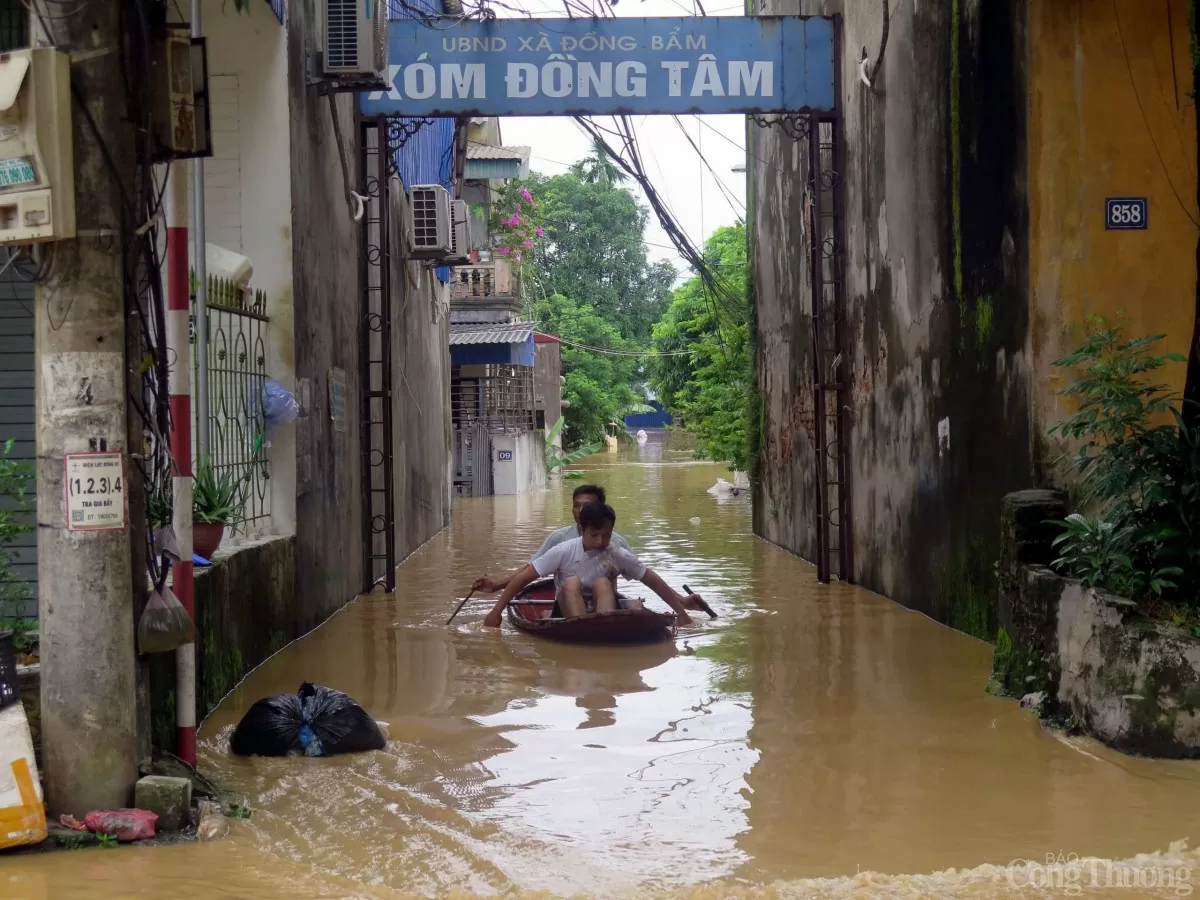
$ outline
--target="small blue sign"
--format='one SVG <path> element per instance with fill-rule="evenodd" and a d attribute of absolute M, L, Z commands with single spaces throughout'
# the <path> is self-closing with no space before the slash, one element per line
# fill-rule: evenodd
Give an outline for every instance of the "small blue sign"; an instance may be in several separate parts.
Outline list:
<path fill-rule="evenodd" d="M 640 18 L 525 18 L 449 20 L 432 28 L 413 18 L 389 21 L 389 90 L 361 93 L 360 108 L 364 116 L 395 115 L 410 117 L 662 114 L 748 114 L 834 111 L 836 102 L 835 51 L 837 29 L 834 18 L 798 16 L 759 17 L 719 16 Z"/>
<path fill-rule="evenodd" d="M 498 461 L 511 461 L 513 457 L 513 452 L 510 450 L 497 450 L 497 457 Z"/>
<path fill-rule="evenodd" d="M 1148 208 L 1147 197 L 1122 197 L 1120 198 L 1106 198 L 1106 207 L 1105 226 L 1106 230 L 1145 230 L 1148 226 Z"/>

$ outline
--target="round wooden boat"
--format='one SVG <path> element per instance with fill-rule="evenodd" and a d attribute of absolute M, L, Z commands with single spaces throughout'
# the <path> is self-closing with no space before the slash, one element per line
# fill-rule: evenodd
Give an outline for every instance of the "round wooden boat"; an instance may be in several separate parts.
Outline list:
<path fill-rule="evenodd" d="M 535 635 L 565 642 L 607 644 L 662 642 L 673 637 L 675 625 L 675 615 L 646 609 L 618 610 L 602 613 L 590 613 L 575 617 L 562 617 L 555 601 L 554 579 L 545 579 L 531 584 L 521 591 L 507 607 L 508 620 L 516 629 Z"/>

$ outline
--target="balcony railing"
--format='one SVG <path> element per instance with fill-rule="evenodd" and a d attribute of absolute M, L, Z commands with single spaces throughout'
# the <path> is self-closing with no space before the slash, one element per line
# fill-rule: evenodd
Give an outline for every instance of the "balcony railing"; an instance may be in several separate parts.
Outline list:
<path fill-rule="evenodd" d="M 452 299 L 463 300 L 473 298 L 520 299 L 519 276 L 513 273 L 509 263 L 503 259 L 496 261 L 456 267 L 451 285 L 452 289 Z"/>

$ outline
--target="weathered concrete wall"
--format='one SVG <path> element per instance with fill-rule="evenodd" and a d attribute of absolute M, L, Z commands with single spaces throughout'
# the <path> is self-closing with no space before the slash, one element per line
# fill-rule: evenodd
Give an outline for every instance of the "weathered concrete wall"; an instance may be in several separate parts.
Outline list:
<path fill-rule="evenodd" d="M 811 344 L 811 280 L 802 238 L 804 190 L 809 176 L 806 151 L 778 129 L 758 129 L 748 128 L 749 206 L 753 226 L 750 241 L 751 290 L 755 291 L 755 360 L 758 397 L 758 459 L 753 512 L 755 533 L 811 561 L 816 553 L 812 359 Z M 784 1 L 762 6 L 762 15 L 800 13 L 799 4 Z"/>
<path fill-rule="evenodd" d="M 991 692 L 1018 698 L 1047 722 L 1087 732 L 1116 749 L 1150 756 L 1200 757 L 1200 640 L 1183 630 L 1147 620 L 1135 602 L 1084 587 L 1080 581 L 1060 576 L 1046 566 L 1056 556 L 1052 542 L 1060 529 L 1052 524 L 1066 515 L 1066 495 L 1059 491 L 1027 490 L 1007 495 L 1002 502 L 998 605 L 999 629 L 994 653 Z"/>
<path fill-rule="evenodd" d="M 394 226 L 389 233 L 392 241 L 393 367 L 393 420 L 396 558 L 402 560 L 450 523 L 450 399 L 449 300 L 448 287 L 418 263 L 405 263 L 406 243 L 400 228 Z M 391 222 L 405 222 L 405 195 L 399 180 L 393 180 Z"/>
<path fill-rule="evenodd" d="M 1054 394 L 1065 379 L 1050 363 L 1074 347 L 1085 315 L 1128 313 L 1128 336 L 1165 333 L 1162 349 L 1187 354 L 1194 319 L 1196 276 L 1196 111 L 1193 99 L 1188 3 L 1155 4 L 1152 13 L 1143 0 L 1059 0 L 1029 6 L 1029 79 L 1038 88 L 1030 95 L 1030 210 L 1031 284 L 1036 327 L 1029 332 L 1028 349 L 1036 373 L 1035 414 L 1039 434 L 1069 411 Z M 1148 230 L 1126 232 L 1104 230 L 1105 197 L 1144 196 L 1148 202 Z M 1181 391 L 1185 367 L 1178 364 L 1161 373 L 1174 390 Z"/>
<path fill-rule="evenodd" d="M 309 631 L 296 602 L 296 538 L 291 536 L 243 543 L 234 554 L 220 555 L 212 567 L 196 569 L 197 718 L 202 720 L 245 675 L 291 641 Z M 173 748 L 175 735 L 175 670 L 174 653 L 151 655 L 151 717 L 154 743 L 161 748 Z"/>
<path fill-rule="evenodd" d="M 310 415 L 296 422 L 297 465 L 296 580 L 302 587 L 296 598 L 302 630 L 313 628 L 363 588 L 360 403 L 357 381 L 359 346 L 359 226 L 351 220 L 328 100 L 306 86 L 305 39 L 313 28 L 305 19 L 306 4 L 288 3 L 288 88 L 290 111 L 295 357 L 296 380 L 309 386 Z M 354 115 L 354 94 L 338 94 L 335 99 L 352 182 L 356 185 L 359 138 Z M 330 369 L 340 369 L 345 379 L 344 430 L 339 430 L 330 416 Z"/>
<path fill-rule="evenodd" d="M 1200 641 L 1182 629 L 1148 621 L 1132 601 L 1091 589 L 1041 566 L 1021 566 L 1002 580 L 1000 597 L 1002 626 L 994 654 L 992 692 L 1019 699 L 1048 724 L 1090 734 L 1114 749 L 1146 756 L 1174 758 L 1200 758 Z"/>
<path fill-rule="evenodd" d="M 888 45 L 873 89 L 859 81 L 859 53 L 878 54 L 882 29 L 880 5 L 872 0 L 802 3 L 768 0 L 761 14 L 842 14 L 841 98 L 843 103 L 845 246 L 846 347 L 851 377 L 851 507 L 857 582 L 974 634 L 994 635 L 990 569 L 996 554 L 999 497 L 1008 490 L 1035 482 L 1026 406 L 1026 323 L 1024 77 L 1016 49 L 1024 43 L 1021 10 L 977 1 L 892 6 Z M 802 211 L 807 150 L 777 129 L 751 129 L 757 358 L 761 411 L 754 525 L 759 534 L 808 559 L 815 553 L 811 306 Z M 938 441 L 941 422 L 949 428 L 949 442 Z"/>

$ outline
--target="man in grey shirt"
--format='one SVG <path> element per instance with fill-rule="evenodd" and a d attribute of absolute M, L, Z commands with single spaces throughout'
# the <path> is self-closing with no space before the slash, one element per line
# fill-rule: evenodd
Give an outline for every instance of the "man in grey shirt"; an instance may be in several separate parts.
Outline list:
<path fill-rule="evenodd" d="M 581 509 L 591 503 L 606 504 L 606 493 L 602 487 L 594 485 L 580 485 L 573 491 L 573 512 L 574 524 L 560 528 L 552 532 L 531 558 L 531 562 L 544 554 L 551 548 L 566 541 L 579 537 L 580 531 L 578 523 Z M 502 590 L 507 587 L 510 580 L 525 567 L 524 566 L 498 579 L 492 579 L 485 575 L 473 582 L 473 589 L 490 593 Z M 611 537 L 611 544 L 622 549 L 632 551 L 625 539 L 614 531 Z"/>

